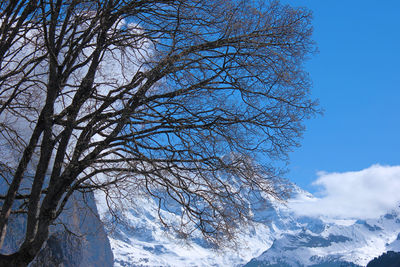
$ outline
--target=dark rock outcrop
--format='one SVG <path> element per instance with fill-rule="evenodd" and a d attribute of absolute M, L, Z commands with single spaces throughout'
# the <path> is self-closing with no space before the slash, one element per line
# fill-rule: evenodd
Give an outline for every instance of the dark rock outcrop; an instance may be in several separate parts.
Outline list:
<path fill-rule="evenodd" d="M 51 233 L 47 241 L 38 255 L 30 265 L 32 267 L 109 267 L 113 266 L 113 256 L 110 244 L 102 223 L 99 218 L 98 213 L 93 194 L 89 193 L 84 195 L 80 193 L 75 193 L 70 199 L 67 204 L 64 211 L 50 229 Z M 18 215 L 10 217 L 9 230 L 5 242 L 0 252 L 3 253 L 10 253 L 16 250 L 22 242 L 25 230 L 25 216 Z"/>
<path fill-rule="evenodd" d="M 375 258 L 371 261 L 368 263 L 367 267 L 399 267 L 400 265 L 400 252 L 389 251 L 376 258 Z"/>

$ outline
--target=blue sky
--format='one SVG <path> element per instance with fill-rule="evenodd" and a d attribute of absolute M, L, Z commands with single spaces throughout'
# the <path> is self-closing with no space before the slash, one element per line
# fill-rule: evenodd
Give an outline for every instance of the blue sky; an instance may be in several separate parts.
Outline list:
<path fill-rule="evenodd" d="M 314 38 L 320 51 L 306 65 L 313 81 L 312 94 L 320 100 L 321 107 L 325 110 L 324 115 L 306 122 L 307 129 L 302 140 L 302 146 L 291 153 L 288 178 L 305 189 L 313 192 L 317 189 L 310 184 L 317 179 L 317 171 L 336 172 L 356 171 L 367 168 L 374 164 L 389 165 L 400 165 L 400 0 L 379 0 L 287 0 L 283 2 L 296 6 L 306 6 L 314 12 Z"/>

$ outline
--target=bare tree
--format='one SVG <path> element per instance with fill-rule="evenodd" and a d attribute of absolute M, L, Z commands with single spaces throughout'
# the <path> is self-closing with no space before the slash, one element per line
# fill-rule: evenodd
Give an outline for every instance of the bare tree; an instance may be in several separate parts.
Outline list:
<path fill-rule="evenodd" d="M 297 144 L 303 130 L 303 120 L 316 112 L 316 104 L 309 97 L 309 81 L 303 67 L 304 59 L 315 49 L 311 39 L 310 12 L 304 9 L 284 6 L 275 1 L 175 0 L 101 0 L 22 0 L 18 1 L 0 1 L 0 130 L 0 174 L 1 178 L 0 249 L 4 241 L 10 216 L 26 216 L 26 233 L 19 250 L 9 255 L 0 255 L 0 266 L 25 266 L 34 259 L 49 235 L 49 227 L 59 215 L 72 193 L 78 190 L 84 192 L 103 190 L 109 198 L 135 194 L 146 194 L 159 199 L 160 206 L 167 205 L 165 198 L 171 199 L 182 206 L 181 225 L 173 227 L 187 235 L 193 227 L 200 230 L 212 242 L 231 237 L 239 223 L 250 219 L 249 202 L 252 193 L 261 192 L 279 198 L 279 190 L 275 183 L 280 169 L 273 166 L 276 160 L 286 160 L 286 153 Z"/>

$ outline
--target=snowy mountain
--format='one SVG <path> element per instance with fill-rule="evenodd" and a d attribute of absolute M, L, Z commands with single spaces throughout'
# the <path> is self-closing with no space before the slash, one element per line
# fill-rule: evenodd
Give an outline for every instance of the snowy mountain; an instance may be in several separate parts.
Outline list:
<path fill-rule="evenodd" d="M 373 258 L 388 250 L 395 245 L 398 241 L 396 236 L 400 230 L 400 221 L 397 213 L 392 212 L 376 220 L 348 222 L 348 225 L 342 225 L 338 222 L 326 222 L 320 221 L 319 225 L 314 221 L 305 222 L 302 229 L 298 229 L 293 233 L 286 233 L 281 235 L 275 240 L 270 248 L 246 265 L 247 267 L 254 266 L 364 266 Z"/>
<path fill-rule="evenodd" d="M 151 199 L 138 199 L 134 208 L 130 208 L 126 204 L 124 209 L 120 211 L 118 223 L 114 223 L 100 194 L 96 196 L 100 215 L 106 224 L 115 261 L 113 266 L 264 266 L 364 266 L 374 258 L 389 250 L 400 251 L 400 215 L 398 210 L 391 211 L 377 219 L 359 220 L 348 220 L 296 215 L 295 211 L 290 208 L 290 201 L 285 205 L 276 201 L 266 200 L 253 206 L 255 224 L 248 226 L 242 227 L 238 236 L 238 247 L 216 250 L 204 241 L 198 233 L 194 233 L 194 237 L 185 241 L 170 233 L 166 233 L 164 228 L 157 220 L 157 206 L 155 201 Z M 293 192 L 292 197 L 298 201 L 309 201 L 315 197 L 293 185 Z M 163 210 L 164 216 L 169 216 L 172 220 L 176 214 Z"/>
<path fill-rule="evenodd" d="M 291 231 L 280 227 L 280 232 L 276 235 L 272 245 L 258 257 L 251 260 L 246 266 L 314 266 L 366 266 L 369 261 L 387 251 L 400 251 L 400 217 L 399 210 L 393 210 L 382 216 L 376 219 L 358 220 L 344 220 L 328 218 L 322 218 L 303 216 L 297 216 L 292 210 L 288 210 L 280 215 L 283 217 L 291 217 L 294 223 L 291 227 Z M 297 194 L 302 194 L 300 190 Z"/>

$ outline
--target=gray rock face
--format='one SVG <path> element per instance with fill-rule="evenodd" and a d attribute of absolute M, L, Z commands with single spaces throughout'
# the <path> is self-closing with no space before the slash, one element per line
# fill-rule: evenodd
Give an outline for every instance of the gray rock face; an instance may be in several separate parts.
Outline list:
<path fill-rule="evenodd" d="M 75 193 L 70 199 L 64 211 L 51 229 L 50 237 L 36 258 L 29 266 L 33 267 L 112 267 L 114 259 L 110 244 L 102 223 L 99 218 L 93 194 L 87 194 Z M 25 217 L 20 215 L 14 216 L 10 219 L 8 234 L 0 253 L 10 253 L 16 250 L 21 243 L 25 230 Z"/>
<path fill-rule="evenodd" d="M 59 267 L 76 266 L 82 266 L 81 262 L 82 262 L 83 255 L 82 239 L 71 234 L 67 232 L 56 232 L 51 235 L 48 240 L 45 247 L 41 250 L 35 261 L 29 266 L 34 267 L 51 267 L 55 266 Z"/>

